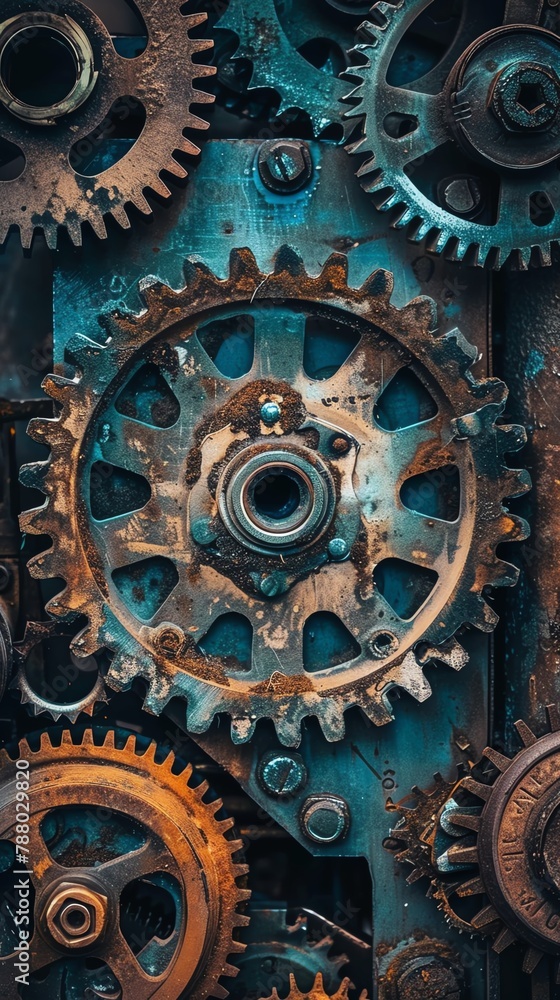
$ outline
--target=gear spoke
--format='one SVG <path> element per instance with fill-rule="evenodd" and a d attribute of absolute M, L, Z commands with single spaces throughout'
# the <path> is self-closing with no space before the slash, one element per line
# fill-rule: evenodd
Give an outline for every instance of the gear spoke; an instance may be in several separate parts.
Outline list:
<path fill-rule="evenodd" d="M 101 956 L 119 982 L 122 992 L 122 1000 L 149 1000 L 165 980 L 160 977 L 154 979 L 147 974 L 139 963 L 120 929 L 116 929 L 113 933 L 109 951 Z"/>
<path fill-rule="evenodd" d="M 255 338 L 254 353 L 255 359 L 251 374 L 254 379 L 273 379 L 293 384 L 301 374 L 303 365 L 303 347 L 306 324 L 306 316 L 304 312 L 296 312 L 282 309 L 277 312 L 264 310 L 255 314 Z"/>
<path fill-rule="evenodd" d="M 107 879 L 113 892 L 119 896 L 131 881 L 162 871 L 178 875 L 177 868 L 168 849 L 152 838 L 139 849 L 107 862 L 95 869 L 97 876 Z"/>

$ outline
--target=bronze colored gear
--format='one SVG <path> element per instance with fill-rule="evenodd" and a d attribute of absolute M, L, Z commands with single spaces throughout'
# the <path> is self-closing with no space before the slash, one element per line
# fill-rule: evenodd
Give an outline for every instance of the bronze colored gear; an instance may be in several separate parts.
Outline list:
<path fill-rule="evenodd" d="M 435 898 L 451 924 L 461 930 L 488 935 L 493 939 L 493 950 L 500 953 L 517 941 L 526 946 L 523 968 L 527 974 L 533 973 L 545 955 L 560 959 L 560 872 L 558 861 L 560 818 L 560 714 L 555 706 L 548 706 L 549 733 L 540 738 L 521 720 L 515 726 L 524 747 L 512 758 L 488 746 L 481 760 L 453 785 L 440 778 L 434 791 L 429 794 L 415 791 L 419 803 L 409 810 L 398 804 L 403 816 L 391 836 L 404 847 L 396 852 L 397 860 L 413 865 L 409 883 L 426 876 L 431 880 L 429 895 Z M 465 902 L 480 896 L 483 906 L 468 917 Z"/>
<path fill-rule="evenodd" d="M 127 206 L 132 205 L 148 216 L 152 211 L 144 192 L 149 190 L 166 199 L 171 193 L 161 176 L 164 172 L 183 179 L 188 173 L 173 155 L 178 151 L 195 155 L 201 150 L 183 135 L 183 129 L 206 129 L 208 125 L 190 110 L 193 105 L 211 103 L 214 97 L 195 89 L 193 80 L 213 75 L 214 67 L 195 63 L 194 56 L 212 47 L 212 40 L 190 38 L 189 31 L 206 21 L 206 13 L 181 14 L 181 0 L 160 4 L 138 0 L 138 8 L 147 28 L 147 48 L 133 59 L 119 55 L 104 24 L 82 0 L 59 0 L 53 15 L 52 4 L 34 0 L 9 0 L 2 4 L 0 31 L 0 55 L 17 44 L 18 58 L 23 58 L 26 41 L 35 39 L 38 32 L 56 34 L 56 39 L 72 52 L 77 65 L 91 62 L 91 75 L 80 94 L 78 83 L 65 102 L 52 108 L 36 109 L 43 117 L 24 118 L 31 106 L 16 104 L 0 77 L 0 137 L 18 147 L 25 159 L 25 168 L 14 180 L 0 181 L 0 242 L 4 242 L 12 225 L 19 228 L 23 247 L 30 247 L 35 230 L 42 230 L 50 248 L 56 247 L 59 226 L 66 229 L 74 245 L 82 245 L 82 223 L 87 222 L 101 239 L 107 236 L 104 216 L 111 215 L 124 228 L 131 227 Z M 119 120 L 130 114 L 129 98 L 143 105 L 146 116 L 142 131 L 127 155 L 92 177 L 79 172 L 85 153 L 80 151 L 80 140 L 92 153 L 117 101 Z"/>
<path fill-rule="evenodd" d="M 29 943 L 31 974 L 71 956 L 103 962 L 120 986 L 120 1000 L 174 1000 L 188 993 L 189 1000 L 228 996 L 219 978 L 238 974 L 227 958 L 246 947 L 234 938 L 238 929 L 247 925 L 249 919 L 237 910 L 250 893 L 237 884 L 248 868 L 234 860 L 243 845 L 231 836 L 233 819 L 216 819 L 223 803 L 218 799 L 207 802 L 208 783 L 192 784 L 193 768 L 189 764 L 180 771 L 173 753 L 160 760 L 156 744 L 139 743 L 134 735 L 117 740 L 114 731 L 104 735 L 87 730 L 77 743 L 66 730 L 58 743 L 43 732 L 38 750 L 21 743 L 18 762 L 3 751 L 0 755 L 0 795 L 3 841 L 14 843 L 14 868 L 29 869 L 34 910 L 33 932 Z M 174 880 L 177 895 L 176 926 L 168 941 L 158 941 L 161 956 L 146 969 L 121 930 L 121 894 L 138 880 L 158 885 L 158 879 Z M 69 848 L 64 840 L 59 864 L 47 817 L 56 809 L 80 809 L 85 807 L 82 834 L 93 819 L 111 827 L 82 856 L 83 844 Z M 3 997 L 12 995 L 14 979 L 14 954 L 0 958 L 0 984 Z M 28 783 L 29 840 L 18 836 L 22 781 Z M 116 828 L 124 820 L 141 833 L 140 840 L 115 840 L 118 850 L 107 849 Z M 72 920 L 81 917 L 85 921 L 81 931 Z"/>
<path fill-rule="evenodd" d="M 352 984 L 349 978 L 343 979 L 339 988 L 336 993 L 331 996 L 325 992 L 322 973 L 318 973 L 313 986 L 308 992 L 301 992 L 298 988 L 294 974 L 290 975 L 290 990 L 285 1000 L 348 1000 L 350 988 Z M 274 988 L 271 995 L 267 1000 L 280 1000 L 278 992 L 276 988 Z M 367 1000 L 367 990 L 363 990 L 360 995 L 360 1000 Z"/>
<path fill-rule="evenodd" d="M 89 655 L 104 646 L 115 653 L 107 680 L 114 689 L 128 689 L 138 675 L 148 681 L 146 708 L 158 715 L 173 696 L 187 699 L 187 731 L 206 732 L 217 713 L 229 713 L 236 742 L 249 740 L 258 718 L 272 718 L 283 743 L 298 745 L 303 718 L 316 715 L 329 741 L 345 735 L 344 711 L 358 704 L 376 725 L 392 719 L 388 691 L 398 685 L 422 702 L 432 693 L 422 669 L 430 661 L 461 669 L 468 657 L 455 636 L 465 622 L 490 632 L 498 619 L 483 597 L 485 587 L 513 585 L 518 571 L 495 556 L 498 544 L 526 536 L 526 524 L 503 508 L 502 497 L 523 494 L 529 487 L 527 474 L 506 468 L 504 456 L 524 443 L 522 428 L 497 425 L 508 393 L 499 380 L 476 381 L 469 370 L 477 354 L 456 330 L 438 338 L 436 304 L 422 297 L 400 310 L 391 305 L 392 276 L 377 270 L 358 290 L 347 286 L 347 258 L 333 254 L 317 277 L 309 276 L 295 253 L 284 247 L 271 274 L 262 274 L 248 249 L 232 253 L 230 276 L 221 281 L 199 263 L 186 266 L 187 287 L 179 292 L 157 285 L 142 288 L 147 308 L 141 316 L 107 316 L 105 347 L 80 336 L 68 348 L 78 371 L 74 379 L 51 375 L 43 384 L 62 409 L 56 419 L 32 421 L 30 436 L 51 448 L 51 460 L 23 469 L 23 480 L 48 494 L 44 507 L 22 515 L 21 530 L 53 538 L 53 548 L 30 561 L 30 572 L 40 578 L 63 578 L 69 586 L 48 605 L 52 615 L 85 614 L 91 624 L 72 644 L 77 655 Z M 237 462 L 264 462 L 272 448 L 319 482 L 310 521 L 321 496 L 324 501 L 311 533 L 284 551 L 239 540 L 255 526 L 229 526 L 230 505 L 220 503 L 239 473 Z M 199 322 L 251 313 L 255 324 L 254 361 L 249 373 L 232 381 L 220 373 L 195 334 Z M 308 315 L 342 323 L 362 338 L 336 373 L 326 380 L 308 378 L 303 366 L 303 341 Z M 438 413 L 400 432 L 383 430 L 375 420 L 376 406 L 392 377 L 409 369 L 435 401 Z M 99 461 L 145 479 L 150 488 L 131 516 L 95 522 L 91 512 L 91 471 Z M 461 479 L 461 514 L 455 521 L 421 516 L 399 499 L 403 483 L 451 463 Z M 434 568 L 437 581 L 415 615 L 399 617 L 372 579 L 379 562 L 403 559 Z M 304 669 L 303 629 L 311 615 L 324 611 L 337 615 L 360 648 L 324 668 Z M 117 399 L 146 361 L 157 369 L 176 401 L 172 417 L 159 427 L 153 415 L 141 422 Z M 199 647 L 214 622 L 226 612 L 245 617 L 253 628 L 250 669 L 235 667 L 226 655 L 205 654 Z M 114 583 L 114 570 L 162 556 L 154 588 L 168 567 L 171 584 L 155 611 L 130 613 L 130 600 L 144 600 L 149 581 L 131 580 L 128 605 Z M 261 407 L 266 400 L 282 411 L 273 426 L 264 424 Z"/>

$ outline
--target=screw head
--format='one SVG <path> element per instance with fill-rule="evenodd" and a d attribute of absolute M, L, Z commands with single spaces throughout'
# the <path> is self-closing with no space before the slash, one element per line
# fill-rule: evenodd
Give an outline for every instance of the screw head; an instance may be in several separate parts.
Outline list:
<path fill-rule="evenodd" d="M 262 758 L 258 768 L 258 778 L 261 785 L 268 794 L 281 798 L 286 798 L 296 795 L 307 783 L 308 776 L 305 764 L 301 756 L 295 753 L 271 751 Z"/>
<path fill-rule="evenodd" d="M 274 574 L 272 574 L 263 578 L 260 582 L 259 588 L 261 593 L 265 596 L 271 598 L 279 595 L 282 591 L 282 584 L 279 578 Z"/>
<path fill-rule="evenodd" d="M 313 172 L 313 164 L 308 146 L 305 142 L 298 140 L 272 140 L 263 143 L 259 151 L 258 162 L 259 174 L 264 185 L 270 190 L 279 194 L 290 194 L 301 190 L 311 179 Z"/>
<path fill-rule="evenodd" d="M 317 843 L 324 844 L 331 844 L 343 838 L 347 834 L 350 824 L 350 813 L 349 808 L 345 800 L 335 795 L 326 794 L 308 797 L 304 803 L 300 813 L 300 820 L 303 832 L 310 839 Z"/>
<path fill-rule="evenodd" d="M 329 556 L 336 561 L 341 561 L 347 558 L 349 554 L 349 546 L 345 539 L 339 537 L 335 537 L 329 543 L 328 548 Z"/>
<path fill-rule="evenodd" d="M 470 217 L 480 209 L 482 201 L 482 193 L 478 183 L 474 177 L 463 176 L 452 178 L 445 182 L 440 196 L 444 202 L 444 206 L 456 215 Z"/>
<path fill-rule="evenodd" d="M 266 401 L 263 405 L 260 412 L 262 421 L 269 426 L 271 426 L 278 422 L 282 414 L 281 408 L 277 402 L 272 401 Z"/>
<path fill-rule="evenodd" d="M 202 517 L 193 521 L 191 525 L 191 536 L 196 543 L 204 547 L 208 546 L 214 543 L 217 538 L 217 534 L 212 525 L 212 520 L 207 517 Z"/>
<path fill-rule="evenodd" d="M 345 437 L 341 435 L 336 435 L 331 442 L 331 448 L 333 452 L 338 455 L 343 455 L 347 454 L 350 449 L 351 445 L 349 440 Z"/>

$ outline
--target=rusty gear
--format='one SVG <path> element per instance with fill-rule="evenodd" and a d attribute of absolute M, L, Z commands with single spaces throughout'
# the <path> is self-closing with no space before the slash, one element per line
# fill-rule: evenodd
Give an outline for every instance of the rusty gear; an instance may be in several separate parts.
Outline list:
<path fill-rule="evenodd" d="M 496 268 L 507 262 L 524 270 L 532 263 L 551 265 L 551 247 L 558 244 L 557 180 L 560 151 L 560 79 L 555 70 L 560 54 L 559 35 L 540 25 L 542 4 L 537 2 L 507 3 L 503 24 L 496 24 L 496 7 L 466 0 L 462 3 L 456 37 L 436 67 L 417 80 L 399 86 L 391 76 L 391 63 L 400 43 L 421 15 L 428 16 L 432 0 L 378 0 L 359 30 L 360 42 L 353 51 L 355 65 L 344 76 L 358 86 L 344 99 L 354 106 L 345 114 L 351 128 L 359 122 L 361 136 L 350 133 L 349 152 L 365 158 L 357 173 L 365 190 L 372 195 L 377 209 L 389 213 L 392 227 L 406 230 L 411 242 L 426 241 L 426 249 L 451 259 Z"/>
<path fill-rule="evenodd" d="M 398 685 L 422 702 L 432 692 L 422 668 L 431 661 L 460 669 L 469 658 L 454 635 L 465 622 L 490 632 L 498 619 L 482 595 L 486 587 L 513 585 L 518 571 L 495 556 L 500 542 L 525 537 L 526 525 L 503 508 L 502 497 L 522 494 L 529 487 L 526 474 L 505 467 L 504 455 L 520 448 L 525 436 L 519 427 L 497 426 L 508 394 L 499 380 L 476 381 L 469 370 L 476 354 L 457 331 L 437 337 L 435 303 L 422 297 L 400 310 L 391 305 L 392 277 L 377 270 L 359 290 L 347 286 L 347 258 L 333 254 L 318 277 L 310 277 L 291 249 L 280 251 L 273 274 L 262 274 L 248 249 L 232 253 L 230 276 L 223 282 L 198 263 L 186 267 L 187 287 L 180 293 L 159 285 L 143 287 L 147 310 L 140 316 L 107 316 L 105 345 L 79 337 L 70 345 L 76 377 L 48 376 L 44 386 L 62 410 L 54 420 L 33 420 L 29 434 L 51 448 L 51 460 L 23 469 L 22 480 L 48 494 L 44 507 L 22 515 L 21 530 L 53 538 L 53 547 L 29 562 L 33 576 L 66 579 L 68 588 L 48 604 L 52 615 L 85 614 L 91 623 L 72 644 L 77 655 L 89 655 L 104 646 L 115 653 L 107 680 L 115 689 L 128 689 L 136 676 L 147 680 L 146 709 L 158 714 L 174 696 L 187 699 L 186 730 L 204 733 L 218 713 L 229 713 L 236 742 L 249 740 L 259 718 L 272 718 L 284 744 L 298 745 L 303 718 L 316 715 L 329 741 L 344 737 L 344 711 L 358 704 L 376 725 L 392 719 L 388 691 Z M 246 375 L 230 380 L 220 373 L 195 333 L 201 324 L 223 316 L 254 328 L 254 361 Z M 359 343 L 331 377 L 311 379 L 303 368 L 307 322 L 337 323 Z M 461 495 L 459 515 L 424 516 L 417 491 L 402 502 L 403 485 L 444 466 L 458 472 Z M 383 394 L 398 374 L 416 380 L 437 407 L 399 431 L 382 427 Z M 102 463 L 115 489 L 122 477 L 139 485 L 133 512 L 117 518 L 111 503 L 97 521 L 92 515 L 91 475 Z M 397 613 L 375 575 L 377 568 L 404 564 L 408 576 L 418 573 L 430 586 L 413 609 Z M 346 637 L 336 659 L 306 667 L 303 642 L 312 642 L 316 613 L 335 616 Z M 218 649 L 208 649 L 210 629 L 227 614 L 250 624 L 253 636 L 247 666 L 236 657 L 237 636 Z M 258 507 L 256 489 L 269 469 L 282 471 L 288 510 L 273 515 Z M 151 408 L 140 413 L 136 390 L 147 366 L 167 394 L 165 405 L 150 396 Z"/>
<path fill-rule="evenodd" d="M 49 714 L 55 722 L 64 717 L 74 724 L 81 714 L 92 716 L 97 705 L 108 702 L 104 679 L 101 671 L 97 669 L 97 675 L 88 693 L 76 700 L 67 702 L 57 701 L 54 696 L 57 692 L 48 690 L 49 686 L 46 682 L 42 685 L 44 689 L 43 693 L 36 690 L 28 677 L 27 666 L 29 658 L 40 643 L 54 636 L 66 635 L 70 637 L 73 633 L 72 627 L 53 620 L 46 622 L 27 622 L 23 640 L 14 645 L 14 657 L 18 670 L 10 687 L 19 691 L 22 704 L 26 706 L 29 713 L 35 716 Z M 62 679 L 68 681 L 71 674 L 78 673 L 78 668 L 74 666 L 67 671 Z"/>
<path fill-rule="evenodd" d="M 329 995 L 326 991 L 324 986 L 322 973 L 318 973 L 313 986 L 308 992 L 303 992 L 298 988 L 295 976 L 290 974 L 290 990 L 285 1000 L 348 1000 L 349 995 L 349 991 L 352 985 L 349 978 L 343 979 L 339 988 L 334 995 Z M 279 1000 L 278 990 L 274 988 L 271 995 L 267 1000 Z M 360 1000 L 367 1000 L 367 991 L 363 990 L 360 995 Z"/>
<path fill-rule="evenodd" d="M 147 215 L 152 213 L 144 192 L 149 190 L 167 199 L 171 193 L 161 176 L 164 171 L 180 179 L 188 173 L 174 156 L 176 151 L 197 154 L 200 149 L 183 135 L 182 129 L 205 129 L 208 125 L 191 111 L 192 105 L 210 103 L 214 98 L 194 88 L 193 80 L 214 74 L 214 67 L 195 63 L 193 56 L 213 46 L 211 40 L 190 38 L 189 31 L 206 20 L 205 13 L 182 14 L 179 0 L 162 5 L 138 1 L 138 7 L 147 29 L 148 41 L 144 52 L 130 59 L 118 54 L 104 23 L 82 0 L 59 0 L 54 14 L 52 4 L 34 0 L 5 0 L 0 25 L 0 137 L 15 146 L 26 163 L 21 173 L 13 179 L 0 181 L 0 243 L 5 240 L 12 225 L 19 228 L 23 247 L 30 247 L 35 230 L 43 230 L 49 247 L 56 247 L 59 226 L 66 229 L 74 245 L 82 245 L 82 223 L 87 222 L 101 239 L 107 236 L 104 217 L 110 215 L 124 228 L 130 228 L 129 204 Z M 53 38 L 71 56 L 76 68 L 76 84 L 66 98 L 48 107 L 38 108 L 17 100 L 9 88 L 9 73 L 1 69 L 10 52 L 22 59 L 27 44 L 43 37 Z M 92 177 L 82 173 L 84 155 L 79 142 L 92 151 L 115 109 L 120 120 L 131 114 L 131 101 L 144 107 L 145 121 L 142 131 L 127 155 Z"/>
<path fill-rule="evenodd" d="M 548 706 L 549 733 L 539 739 L 523 721 L 515 723 L 523 748 L 512 758 L 490 747 L 485 749 L 483 759 L 456 782 L 448 784 L 439 775 L 435 789 L 429 794 L 414 790 L 418 804 L 409 808 L 400 802 L 401 820 L 392 832 L 398 860 L 413 866 L 408 882 L 424 877 L 430 878 L 430 895 L 435 898 L 451 924 L 461 930 L 492 936 L 494 951 L 501 953 L 516 941 L 526 945 L 523 970 L 531 975 L 545 955 L 560 957 L 560 883 L 558 856 L 560 782 L 560 714 L 555 706 Z M 468 906 L 473 897 L 481 897 L 481 906 L 470 916 Z"/>
<path fill-rule="evenodd" d="M 234 937 L 249 920 L 237 910 L 250 893 L 237 884 L 247 868 L 235 860 L 242 842 L 231 838 L 233 820 L 217 818 L 223 803 L 218 798 L 208 802 L 208 783 L 195 784 L 192 765 L 184 766 L 171 753 L 163 760 L 156 744 L 121 734 L 86 731 L 76 743 L 68 731 L 56 740 L 44 732 L 36 749 L 21 743 L 17 762 L 4 751 L 0 756 L 0 796 L 3 820 L 2 839 L 5 848 L 14 845 L 11 862 L 4 851 L 2 870 L 29 868 L 32 887 L 33 930 L 30 942 L 31 976 L 42 969 L 42 991 L 45 974 L 55 976 L 62 960 L 88 959 L 91 977 L 105 982 L 99 995 L 114 995 L 124 1000 L 182 997 L 186 988 L 190 998 L 227 997 L 227 992 L 219 983 L 220 976 L 235 976 L 237 971 L 227 958 L 245 949 Z M 172 920 L 165 936 L 148 942 L 128 938 L 123 926 L 125 902 L 133 885 L 149 890 L 165 889 L 173 900 Z M 28 780 L 29 844 L 22 849 L 17 833 L 16 789 Z M 2 996 L 12 996 L 15 958 L 4 942 L 0 968 Z M 10 921 L 4 912 L 3 934 L 9 940 Z"/>

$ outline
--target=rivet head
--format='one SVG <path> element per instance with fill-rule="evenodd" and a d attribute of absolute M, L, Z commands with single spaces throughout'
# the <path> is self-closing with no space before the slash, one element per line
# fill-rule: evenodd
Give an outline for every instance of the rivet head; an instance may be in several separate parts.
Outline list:
<path fill-rule="evenodd" d="M 350 812 L 346 800 L 334 795 L 326 794 L 308 797 L 304 803 L 300 815 L 300 820 L 303 832 L 310 839 L 317 843 L 324 844 L 331 844 L 343 838 L 347 834 L 350 824 Z"/>
<path fill-rule="evenodd" d="M 330 540 L 328 547 L 328 552 L 332 559 L 339 561 L 346 559 L 349 554 L 349 547 L 347 542 L 343 538 L 337 537 Z"/>
<path fill-rule="evenodd" d="M 212 525 L 211 519 L 206 517 L 202 517 L 193 521 L 191 525 L 191 536 L 196 543 L 204 547 L 211 545 L 217 540 L 217 534 Z"/>
<path fill-rule="evenodd" d="M 281 408 L 278 403 L 271 401 L 266 401 L 261 408 L 261 418 L 263 422 L 269 426 L 271 426 L 278 422 L 281 416 Z"/>

